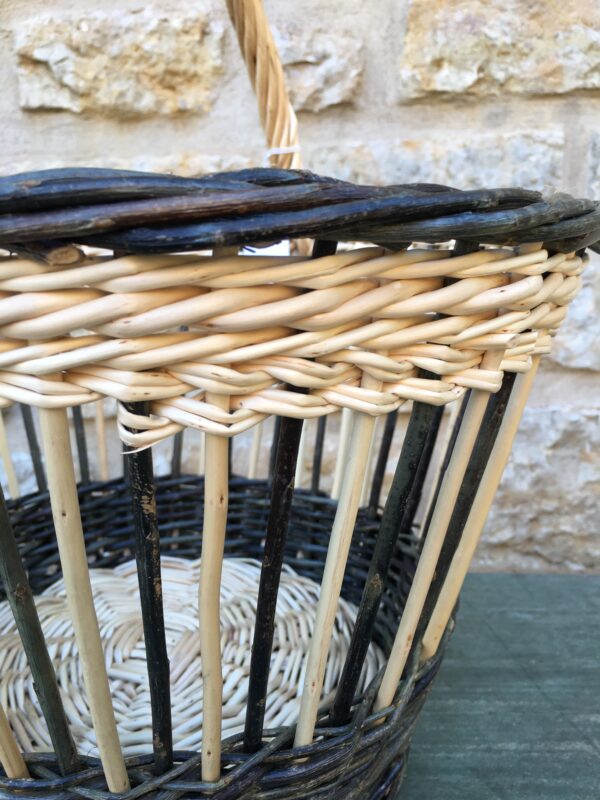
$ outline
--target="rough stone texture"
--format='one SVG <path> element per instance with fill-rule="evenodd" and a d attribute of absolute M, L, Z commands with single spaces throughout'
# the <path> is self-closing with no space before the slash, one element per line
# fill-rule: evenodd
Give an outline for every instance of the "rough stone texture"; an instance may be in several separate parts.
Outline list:
<path fill-rule="evenodd" d="M 413 0 L 409 7 L 406 36 L 399 64 L 398 83 L 400 96 L 406 99 L 419 98 L 431 93 L 481 95 L 505 93 L 548 94 L 600 88 L 600 6 L 592 1 L 571 0 L 550 4 L 543 0 Z"/>
<path fill-rule="evenodd" d="M 360 40 L 351 34 L 338 31 L 330 32 L 297 25 L 290 25 L 273 31 L 284 67 L 293 106 L 298 111 L 319 112 L 326 108 L 344 103 L 354 103 L 359 89 L 364 65 L 364 49 Z"/>
<path fill-rule="evenodd" d="M 156 10 L 137 13 L 101 12 L 64 16 L 34 17 L 15 31 L 20 104 L 23 109 L 63 109 L 78 113 L 85 111 L 131 116 L 207 111 L 210 107 L 222 65 L 222 41 L 224 33 L 221 23 L 213 21 L 208 12 L 197 11 L 181 14 L 157 14 Z"/>
<path fill-rule="evenodd" d="M 529 408 L 525 412 L 519 432 L 476 557 L 476 567 L 526 570 L 597 570 L 600 562 L 600 538 L 598 534 L 598 499 L 600 495 L 600 408 L 579 409 L 551 405 L 546 408 Z"/>
<path fill-rule="evenodd" d="M 256 165 L 256 161 L 246 156 L 240 155 L 221 155 L 180 151 L 171 155 L 157 156 L 151 156 L 141 153 L 127 158 L 109 153 L 93 158 L 82 159 L 76 156 L 69 160 L 69 166 L 80 166 L 135 170 L 150 172 L 175 174 L 187 177 L 194 177 L 216 172 L 248 168 Z M 22 172 L 36 169 L 36 163 L 27 159 L 17 163 L 11 162 L 12 172 Z M 44 167 L 49 169 L 63 167 L 65 160 L 49 158 Z M 2 159 L 0 155 L 0 174 L 2 170 Z"/>
<path fill-rule="evenodd" d="M 310 164 L 318 171 L 348 180 L 370 183 L 436 182 L 463 188 L 516 184 L 539 189 L 560 187 L 563 158 L 564 135 L 559 129 L 540 132 L 514 132 L 503 134 L 488 133 L 448 136 L 441 138 L 419 137 L 389 140 L 373 140 L 366 143 L 345 143 L 316 150 L 310 154 Z"/>
<path fill-rule="evenodd" d="M 590 138 L 589 153 L 589 176 L 588 189 L 590 196 L 596 197 L 600 197 L 600 133 L 593 133 Z"/>
<path fill-rule="evenodd" d="M 553 361 L 562 366 L 573 369 L 585 369 L 600 372 L 600 256 L 595 255 L 591 259 L 589 266 L 584 275 L 582 289 L 570 305 L 567 317 L 554 342 L 551 357 Z"/>

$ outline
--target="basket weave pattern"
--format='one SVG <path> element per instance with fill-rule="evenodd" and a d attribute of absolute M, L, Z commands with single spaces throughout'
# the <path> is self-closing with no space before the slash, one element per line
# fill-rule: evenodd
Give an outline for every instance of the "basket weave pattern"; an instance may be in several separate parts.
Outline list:
<path fill-rule="evenodd" d="M 234 436 L 271 415 L 313 418 L 347 408 L 373 415 L 387 414 L 411 399 L 442 405 L 460 398 L 468 388 L 497 391 L 503 371 L 526 372 L 534 355 L 549 352 L 550 338 L 565 317 L 566 307 L 579 288 L 584 259 L 573 254 L 550 254 L 540 246 L 522 254 L 510 248 L 489 249 L 453 258 L 448 250 L 419 248 L 390 254 L 371 246 L 313 260 L 259 256 L 127 256 L 115 259 L 99 259 L 59 270 L 31 260 L 7 258 L 0 262 L 1 320 L 0 397 L 46 408 L 67 407 L 111 396 L 124 403 L 152 400 L 153 420 L 140 418 L 120 408 L 121 436 L 126 443 L 135 447 L 151 444 L 188 426 L 223 436 Z M 206 392 L 229 397 L 229 412 L 206 400 Z M 482 363 L 487 352 L 501 354 L 494 369 Z M 417 377 L 419 367 L 438 374 L 437 381 Z M 290 386 L 310 390 L 302 394 L 288 390 Z M 61 372 L 61 382 L 46 378 Z"/>

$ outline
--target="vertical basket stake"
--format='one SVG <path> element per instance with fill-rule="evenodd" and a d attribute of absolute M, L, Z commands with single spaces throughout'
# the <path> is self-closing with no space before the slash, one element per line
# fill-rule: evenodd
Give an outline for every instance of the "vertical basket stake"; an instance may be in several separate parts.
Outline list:
<path fill-rule="evenodd" d="M 75 771 L 79 766 L 79 760 L 69 728 L 52 662 L 50 658 L 29 582 L 16 541 L 2 490 L 0 488 L 0 574 L 23 645 L 33 680 L 34 685 L 57 758 L 60 771 L 64 775 Z"/>
<path fill-rule="evenodd" d="M 347 408 L 343 408 L 341 414 L 338 452 L 330 496 L 334 499 L 339 499 L 341 483 L 346 464 L 346 457 L 352 421 L 352 414 L 351 410 Z"/>
<path fill-rule="evenodd" d="M 375 709 L 380 710 L 389 706 L 392 702 L 410 652 L 417 627 L 434 573 L 453 509 L 489 398 L 488 391 L 472 390 L 465 414 L 439 494 L 411 587 L 375 704 Z M 503 356 L 503 351 L 488 351 L 482 358 L 481 369 L 499 369 Z"/>
<path fill-rule="evenodd" d="M 332 631 L 347 560 L 364 483 L 365 471 L 376 418 L 363 413 L 355 413 L 350 438 L 349 451 L 342 480 L 339 503 L 332 528 L 313 632 L 308 651 L 305 676 L 300 703 L 300 709 L 294 744 L 297 747 L 311 743 L 316 721 Z M 360 385 L 364 388 L 379 390 L 382 383 L 365 374 Z"/>
<path fill-rule="evenodd" d="M 98 472 L 100 480 L 104 481 L 108 481 L 108 457 L 106 441 L 106 424 L 104 410 L 104 401 L 101 399 L 95 403 L 95 418 L 96 436 L 98 455 Z"/>
<path fill-rule="evenodd" d="M 43 448 L 46 461 L 51 505 L 69 609 L 73 622 L 76 640 L 80 655 L 93 724 L 96 732 L 98 747 L 109 790 L 116 793 L 123 792 L 130 787 L 118 736 L 98 623 L 95 611 L 88 568 L 70 442 L 67 410 L 40 408 L 40 416 Z"/>
<path fill-rule="evenodd" d="M 255 479 L 257 475 L 263 429 L 263 423 L 261 422 L 254 426 L 252 434 L 252 439 L 247 476 L 250 479 Z"/>
<path fill-rule="evenodd" d="M 250 674 L 244 736 L 244 748 L 246 752 L 255 752 L 261 747 L 275 620 L 277 598 L 294 487 L 294 476 L 303 426 L 302 419 L 282 418 L 279 435 L 267 525 L 257 604 L 256 623 L 252 647 Z"/>
<path fill-rule="evenodd" d="M 311 480 L 311 493 L 315 495 L 319 493 L 325 435 L 327 419 L 326 415 L 318 418 L 313 457 Z"/>
<path fill-rule="evenodd" d="M 200 438 L 198 450 L 198 467 L 199 475 L 205 475 L 205 464 L 206 460 L 205 453 L 206 439 L 206 435 L 202 430 L 200 433 Z"/>
<path fill-rule="evenodd" d="M 443 409 L 444 408 L 414 401 L 410 418 L 377 535 L 361 600 L 349 648 L 345 660 L 332 708 L 332 725 L 343 724 L 347 719 L 356 691 L 370 642 L 394 549 L 399 535 L 410 530 L 431 456 Z"/>
<path fill-rule="evenodd" d="M 461 486 L 455 502 L 431 583 L 416 632 L 413 647 L 421 643 L 449 570 L 452 560 L 461 540 L 468 517 L 481 483 L 483 475 L 499 433 L 503 418 L 510 400 L 516 377 L 515 372 L 508 372 L 504 374 L 500 389 L 490 396 L 471 456 L 469 460 Z M 423 531 L 422 543 L 426 540 L 427 530 Z"/>
<path fill-rule="evenodd" d="M 39 493 L 40 492 L 45 492 L 47 488 L 46 480 L 41 455 L 39 444 L 36 433 L 32 410 L 30 406 L 21 403 L 20 406 L 27 439 Z"/>
<path fill-rule="evenodd" d="M 275 416 L 273 423 L 272 437 L 269 455 L 268 472 L 268 482 L 271 483 L 274 475 L 276 454 L 277 450 L 277 444 L 279 440 L 279 434 L 281 423 L 281 416 Z"/>
<path fill-rule="evenodd" d="M 484 525 L 511 451 L 512 445 L 533 383 L 540 359 L 540 355 L 534 355 L 531 369 L 525 374 L 518 377 L 497 438 L 468 518 L 462 536 L 423 638 L 422 659 L 430 658 L 436 653 L 443 634 L 456 603 L 478 543 Z"/>
<path fill-rule="evenodd" d="M 20 490 L 18 481 L 16 475 L 8 442 L 5 424 L 2 412 L 0 409 L 0 457 L 3 462 L 10 494 L 13 499 L 20 497 Z"/>
<path fill-rule="evenodd" d="M 369 478 L 374 468 L 373 462 L 374 458 L 375 443 L 378 433 L 380 417 L 376 417 L 374 429 L 369 448 L 366 464 L 362 491 L 361 494 L 360 506 L 363 507 L 367 505 L 369 496 Z"/>
<path fill-rule="evenodd" d="M 132 510 L 135 532 L 135 552 L 142 612 L 152 718 L 152 739 L 156 770 L 159 775 L 172 767 L 173 759 L 169 661 L 166 643 L 162 591 L 160 552 L 160 537 L 158 527 L 152 453 L 150 447 L 142 450 L 133 450 L 128 454 L 129 464 L 128 474 L 131 491 Z M 147 416 L 149 412 L 149 403 L 140 402 L 126 405 L 127 410 L 135 415 Z"/>
<path fill-rule="evenodd" d="M 304 472 L 305 474 L 304 464 L 308 447 L 308 434 L 309 424 L 304 424 L 302 428 L 298 454 L 297 458 L 294 482 L 297 487 L 301 487 L 304 480 Z"/>
<path fill-rule="evenodd" d="M 0 705 L 0 762 L 7 776 L 12 779 L 17 778 L 30 778 L 29 773 L 15 739 L 2 705 Z"/>
<path fill-rule="evenodd" d="M 72 410 L 73 420 L 81 479 L 82 484 L 90 484 L 89 460 L 88 456 L 84 422 L 81 407 L 75 406 Z"/>
<path fill-rule="evenodd" d="M 173 446 L 171 460 L 171 477 L 180 479 L 182 470 L 183 440 L 183 429 L 173 436 Z"/>
<path fill-rule="evenodd" d="M 440 451 L 439 456 L 431 483 L 430 490 L 421 522 L 421 534 L 420 545 L 422 546 L 424 532 L 428 530 L 446 472 L 453 452 L 464 415 L 470 396 L 470 389 L 458 402 L 454 403 L 448 419 L 443 442 Z"/>
<path fill-rule="evenodd" d="M 244 747 L 247 752 L 254 752 L 260 749 L 267 697 L 269 673 L 274 634 L 277 600 L 294 489 L 294 482 L 302 439 L 306 424 L 300 419 L 279 417 L 272 473 L 271 499 L 267 523 L 256 613 L 256 622 L 252 646 L 247 707 L 244 735 Z M 325 240 L 315 240 L 312 249 L 312 258 L 318 258 L 336 253 L 337 243 Z M 307 389 L 289 386 L 289 390 L 304 394 Z M 317 429 L 323 436 L 325 428 L 324 424 Z M 315 471 L 313 466 L 313 482 L 315 477 Z"/>
<path fill-rule="evenodd" d="M 222 701 L 223 686 L 221 656 L 220 617 L 220 590 L 228 507 L 228 459 L 229 447 L 227 437 L 207 433 L 205 437 L 205 450 L 206 466 L 204 490 L 204 513 L 199 593 L 199 625 L 203 688 L 202 781 L 216 781 L 220 778 Z M 207 392 L 206 401 L 225 411 L 229 411 L 229 396 Z"/>
<path fill-rule="evenodd" d="M 398 416 L 398 411 L 396 410 L 386 415 L 385 424 L 374 470 L 368 504 L 369 516 L 376 517 L 378 507 L 387 464 Z"/>

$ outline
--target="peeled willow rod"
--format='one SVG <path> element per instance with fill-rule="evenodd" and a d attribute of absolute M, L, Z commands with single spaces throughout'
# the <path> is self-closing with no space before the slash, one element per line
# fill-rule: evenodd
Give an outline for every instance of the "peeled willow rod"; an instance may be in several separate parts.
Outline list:
<path fill-rule="evenodd" d="M 389 706 L 392 702 L 409 655 L 420 618 L 434 573 L 454 506 L 489 398 L 488 391 L 473 389 L 468 404 L 447 471 L 444 477 L 428 531 L 417 565 L 415 574 L 375 704 L 375 709 L 380 710 Z M 481 369 L 495 370 L 500 367 L 504 351 L 488 351 L 482 358 Z"/>
<path fill-rule="evenodd" d="M 29 773 L 15 739 L 4 710 L 0 703 L 0 762 L 8 778 L 30 778 Z"/>
<path fill-rule="evenodd" d="M 430 658 L 436 653 L 443 634 L 456 603 L 478 543 L 484 525 L 511 451 L 512 446 L 535 376 L 539 364 L 540 356 L 534 356 L 532 367 L 528 372 L 518 377 L 509 402 L 501 427 L 464 529 L 460 543 L 455 553 L 435 607 L 423 638 L 422 659 Z"/>
<path fill-rule="evenodd" d="M 348 718 L 372 636 L 381 600 L 386 587 L 388 572 L 398 538 L 404 532 L 410 532 L 440 423 L 443 408 L 415 401 L 413 407 L 390 489 L 384 508 L 370 561 L 369 568 L 350 643 L 332 707 L 331 716 L 333 726 L 343 724 Z"/>
<path fill-rule="evenodd" d="M 220 624 L 220 590 L 228 507 L 229 451 L 228 438 L 207 432 L 205 439 L 205 454 L 206 464 L 204 490 L 204 512 L 199 591 L 199 622 L 203 688 L 202 749 L 202 780 L 207 781 L 217 781 L 220 776 L 223 679 L 222 674 Z M 207 393 L 205 401 L 224 410 L 229 410 L 229 396 Z"/>
<path fill-rule="evenodd" d="M 348 445 L 352 421 L 352 411 L 348 408 L 343 408 L 341 414 L 338 451 L 331 492 L 330 495 L 333 499 L 338 499 L 346 461 L 346 456 Z"/>
<path fill-rule="evenodd" d="M 376 418 L 363 413 L 354 413 L 346 466 L 342 479 L 339 500 L 330 538 L 313 632 L 307 656 L 305 677 L 302 690 L 299 715 L 294 742 L 295 747 L 309 744 L 312 740 L 317 717 L 332 631 L 357 514 L 364 484 L 365 472 Z M 363 388 L 378 390 L 382 383 L 365 374 L 361 384 Z"/>
<path fill-rule="evenodd" d="M 0 409 L 0 457 L 3 463 L 6 475 L 7 482 L 11 498 L 15 499 L 20 496 L 20 487 L 16 475 L 8 441 L 3 415 Z"/>
<path fill-rule="evenodd" d="M 101 759 L 109 790 L 116 793 L 125 791 L 130 787 L 118 736 L 99 628 L 94 606 L 81 520 L 69 433 L 69 423 L 66 409 L 50 409 L 40 408 L 40 418 L 43 448 L 46 462 L 50 499 L 67 599 L 79 652 L 91 715 Z"/>

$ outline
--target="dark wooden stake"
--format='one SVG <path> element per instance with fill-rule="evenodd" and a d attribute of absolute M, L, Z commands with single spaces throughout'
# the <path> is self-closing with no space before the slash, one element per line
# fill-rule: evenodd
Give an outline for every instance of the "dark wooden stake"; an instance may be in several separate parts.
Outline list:
<path fill-rule="evenodd" d="M 442 408 L 423 403 L 415 402 L 413 407 L 396 470 L 384 509 L 350 645 L 332 708 L 332 725 L 341 724 L 347 720 L 352 705 L 371 638 L 377 614 L 386 583 L 389 568 L 398 536 L 402 532 L 408 532 L 411 528 L 416 507 L 415 496 L 420 497 L 424 480 L 434 443 L 442 413 Z"/>
<path fill-rule="evenodd" d="M 251 658 L 247 708 L 244 735 L 244 748 L 246 752 L 256 752 L 262 747 L 262 736 L 275 622 L 276 605 L 294 489 L 294 481 L 303 422 L 297 419 L 277 417 L 275 429 L 276 438 L 272 446 L 269 470 L 272 482 L 271 501 L 265 537 L 264 553 L 260 579 L 256 619 Z M 335 252 L 336 243 L 316 240 L 313 247 L 312 258 L 318 258 Z"/>
<path fill-rule="evenodd" d="M 171 461 L 171 478 L 177 478 L 181 476 L 182 461 L 182 457 L 183 435 L 184 431 L 183 430 L 173 435 L 173 447 Z"/>
<path fill-rule="evenodd" d="M 20 404 L 21 412 L 29 447 L 39 493 L 47 491 L 47 484 L 43 464 L 40 446 L 38 441 L 31 407 L 25 404 Z"/>
<path fill-rule="evenodd" d="M 162 593 L 160 554 L 160 539 L 157 521 L 155 490 L 151 449 L 127 453 L 129 484 L 130 482 L 135 534 L 135 550 L 141 601 L 151 704 L 155 766 L 157 773 L 165 772 L 172 767 L 173 758 L 169 660 L 166 645 Z M 126 406 L 132 414 L 147 415 L 148 403 L 133 403 Z"/>
<path fill-rule="evenodd" d="M 275 622 L 275 611 L 294 487 L 294 479 L 303 421 L 291 418 L 283 418 L 280 425 L 272 487 L 271 500 L 267 526 L 257 605 L 256 624 L 252 649 L 247 708 L 244 736 L 244 748 L 246 752 L 256 752 L 262 745 L 262 735 Z"/>
<path fill-rule="evenodd" d="M 313 458 L 311 481 L 311 494 L 318 494 L 322 467 L 322 460 L 327 417 L 323 416 L 318 419 Z"/>
<path fill-rule="evenodd" d="M 277 451 L 281 424 L 281 417 L 277 416 L 274 419 L 273 430 L 273 434 L 269 458 L 268 473 L 268 480 L 270 484 L 273 480 L 273 477 L 275 472 Z"/>
<path fill-rule="evenodd" d="M 453 511 L 442 547 L 435 572 L 425 603 L 415 638 L 415 642 L 420 641 L 430 620 L 461 537 L 499 431 L 510 397 L 516 377 L 516 373 L 505 373 L 500 391 L 490 396 L 483 420 L 478 434 Z"/>
<path fill-rule="evenodd" d="M 88 455 L 82 411 L 80 406 L 74 406 L 72 409 L 74 426 L 78 456 L 80 471 L 81 482 L 84 484 L 90 484 L 90 476 Z"/>
<path fill-rule="evenodd" d="M 79 760 L 69 727 L 60 694 L 55 672 L 48 652 L 30 586 L 15 539 L 3 493 L 0 487 L 0 574 L 16 623 L 30 667 L 35 688 L 55 751 L 60 771 L 64 775 L 74 772 L 80 767 Z"/>
<path fill-rule="evenodd" d="M 428 530 L 439 495 L 441 488 L 455 445 L 463 418 L 467 407 L 470 394 L 470 390 L 465 393 L 461 400 L 461 404 L 457 414 L 452 424 L 452 429 L 448 438 L 445 452 L 441 455 L 442 461 L 436 480 L 433 496 L 427 512 L 426 518 L 423 522 L 422 527 L 422 534 L 420 539 L 419 546 L 422 547 Z"/>
<path fill-rule="evenodd" d="M 373 476 L 368 505 L 369 516 L 375 518 L 378 509 L 382 486 L 385 475 L 385 471 L 388 459 L 398 414 L 397 410 L 390 413 L 386 416 L 385 424 Z"/>

